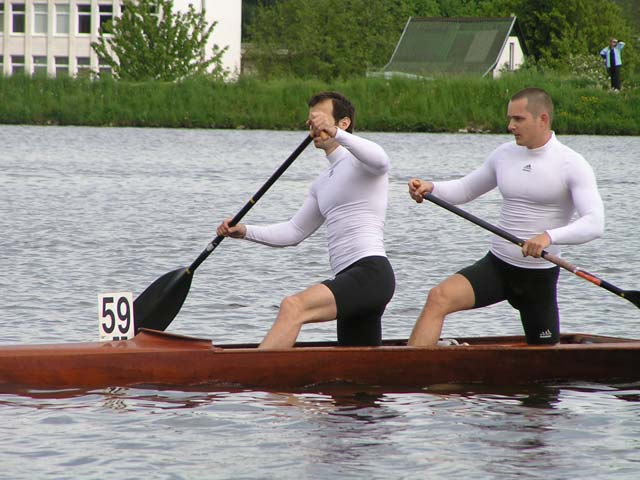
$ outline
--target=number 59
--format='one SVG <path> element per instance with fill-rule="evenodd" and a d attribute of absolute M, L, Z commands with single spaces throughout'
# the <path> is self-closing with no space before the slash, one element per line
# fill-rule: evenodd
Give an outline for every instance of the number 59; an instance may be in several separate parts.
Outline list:
<path fill-rule="evenodd" d="M 118 292 L 114 293 L 104 293 L 98 295 L 99 308 L 98 321 L 100 341 L 123 340 L 133 337 L 135 333 L 134 328 L 133 300 L 131 292 Z"/>

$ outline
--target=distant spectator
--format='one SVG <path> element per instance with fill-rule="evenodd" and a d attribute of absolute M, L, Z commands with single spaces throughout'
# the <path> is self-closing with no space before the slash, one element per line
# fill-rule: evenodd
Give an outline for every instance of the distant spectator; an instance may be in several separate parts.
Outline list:
<path fill-rule="evenodd" d="M 605 64 L 611 80 L 611 88 L 617 91 L 621 90 L 620 70 L 622 65 L 621 54 L 621 50 L 625 47 L 625 42 L 618 42 L 618 40 L 612 37 L 609 46 L 604 48 L 600 52 L 600 56 L 605 60 Z"/>

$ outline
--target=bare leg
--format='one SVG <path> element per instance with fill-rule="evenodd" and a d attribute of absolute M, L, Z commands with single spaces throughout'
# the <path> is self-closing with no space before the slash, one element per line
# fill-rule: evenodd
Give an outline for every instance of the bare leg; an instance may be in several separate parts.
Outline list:
<path fill-rule="evenodd" d="M 475 302 L 475 295 L 472 286 L 466 278 L 459 274 L 454 274 L 432 289 L 429 293 L 426 304 L 417 320 L 408 343 L 411 346 L 435 346 L 441 334 L 445 316 L 451 313 L 472 308 Z"/>
<path fill-rule="evenodd" d="M 337 309 L 334 296 L 330 289 L 321 283 L 310 287 L 299 293 L 284 298 L 281 304 L 279 312 L 275 322 L 261 343 L 259 348 L 268 349 L 290 348 L 294 345 L 302 325 L 307 323 L 320 322 L 335 320 L 337 315 Z"/>

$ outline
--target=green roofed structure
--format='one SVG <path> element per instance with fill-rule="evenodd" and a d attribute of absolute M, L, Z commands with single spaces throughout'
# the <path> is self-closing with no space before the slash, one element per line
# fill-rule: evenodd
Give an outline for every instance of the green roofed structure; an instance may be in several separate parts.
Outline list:
<path fill-rule="evenodd" d="M 436 74 L 475 74 L 496 77 L 504 70 L 515 70 L 521 65 L 527 52 L 525 42 L 516 17 L 496 18 L 468 18 L 425 17 L 409 19 L 390 60 L 381 71 L 369 73 L 374 76 L 390 76 L 397 75 L 413 77 L 427 77 Z"/>

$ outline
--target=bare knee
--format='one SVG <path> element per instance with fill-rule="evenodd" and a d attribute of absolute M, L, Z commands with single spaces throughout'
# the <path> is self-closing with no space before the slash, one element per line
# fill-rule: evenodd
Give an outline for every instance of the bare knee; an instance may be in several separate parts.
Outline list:
<path fill-rule="evenodd" d="M 462 309 L 471 308 L 472 304 L 466 297 L 467 292 L 461 291 L 445 283 L 442 283 L 431 289 L 428 295 L 426 307 L 434 309 L 444 314 L 451 313 Z"/>
<path fill-rule="evenodd" d="M 446 289 L 441 285 L 437 285 L 439 286 L 434 287 L 429 291 L 427 299 L 427 304 L 431 306 L 438 307 L 444 307 L 448 302 L 448 297 L 446 293 Z"/>
<path fill-rule="evenodd" d="M 303 303 L 300 298 L 296 295 L 286 296 L 281 302 L 279 314 L 278 319 L 282 321 L 294 322 L 298 319 L 300 319 L 303 311 L 304 311 L 304 307 Z"/>

